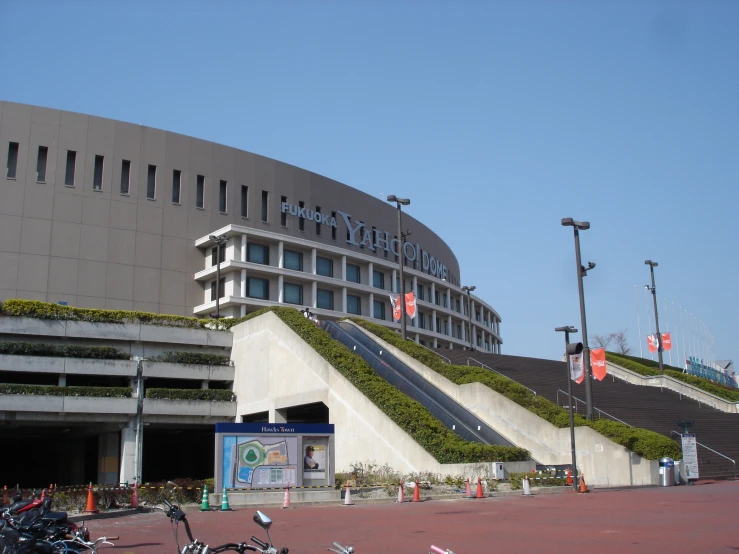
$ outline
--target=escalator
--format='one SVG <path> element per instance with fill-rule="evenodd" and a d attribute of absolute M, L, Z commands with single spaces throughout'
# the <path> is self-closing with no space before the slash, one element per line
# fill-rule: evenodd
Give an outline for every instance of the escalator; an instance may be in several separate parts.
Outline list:
<path fill-rule="evenodd" d="M 447 427 L 462 438 L 472 442 L 509 446 L 514 446 L 472 413 L 429 382 L 358 329 L 347 322 L 336 323 L 324 320 L 321 325 L 334 339 L 340 342 L 360 356 L 384 379 L 404 394 L 419 402 Z"/>

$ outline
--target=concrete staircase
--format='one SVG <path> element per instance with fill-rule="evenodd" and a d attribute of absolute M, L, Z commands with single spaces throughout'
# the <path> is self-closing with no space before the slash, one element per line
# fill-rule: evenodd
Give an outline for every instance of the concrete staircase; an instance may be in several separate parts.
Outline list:
<path fill-rule="evenodd" d="M 616 419 L 633 426 L 652 430 L 679 441 L 679 437 L 671 432 L 683 430 L 677 425 L 676 420 L 694 420 L 695 424 L 690 431 L 696 433 L 698 442 L 706 447 L 698 447 L 700 478 L 730 478 L 736 475 L 736 464 L 710 451 L 707 447 L 739 462 L 739 415 L 719 411 L 667 389 L 634 385 L 615 379 L 609 375 L 601 382 L 593 381 L 593 392 L 595 417 Z M 449 350 L 444 349 L 436 351 L 457 365 L 485 366 L 531 389 L 540 395 L 561 406 L 568 406 L 566 365 L 562 362 L 531 358 L 483 353 L 479 351 Z M 585 412 L 585 386 L 573 383 L 573 395 L 576 399 L 573 405 L 582 416 Z"/>

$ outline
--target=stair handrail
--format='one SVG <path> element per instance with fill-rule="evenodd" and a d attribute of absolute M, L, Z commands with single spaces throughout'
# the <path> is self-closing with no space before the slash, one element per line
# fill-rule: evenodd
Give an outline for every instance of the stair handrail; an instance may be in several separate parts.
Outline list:
<path fill-rule="evenodd" d="M 415 344 L 424 348 L 435 354 L 441 358 L 443 358 L 448 364 L 452 365 L 452 363 L 450 359 L 440 354 L 436 351 L 424 345 L 419 342 L 411 341 Z"/>
<path fill-rule="evenodd" d="M 537 395 L 536 391 L 518 382 L 490 367 L 476 359 L 469 356 L 467 360 L 467 365 L 470 366 L 470 360 L 477 363 L 482 367 L 491 371 L 522 386 L 531 392 L 535 395 Z"/>
<path fill-rule="evenodd" d="M 696 444 L 722 457 L 730 461 L 734 464 L 735 470 L 735 475 L 736 473 L 736 461 L 721 453 L 703 444 L 696 441 Z M 676 434 L 674 435 L 682 436 L 682 434 L 673 430 L 671 430 L 671 434 Z"/>
<path fill-rule="evenodd" d="M 634 427 L 632 425 L 600 409 L 593 407 L 593 409 L 601 414 L 605 415 L 607 417 L 616 421 L 624 424 L 630 427 Z M 586 402 L 572 395 L 571 398 L 577 402 L 581 402 L 583 404 L 587 405 Z M 569 394 L 561 389 L 557 389 L 557 394 L 561 392 L 569 397 Z"/>

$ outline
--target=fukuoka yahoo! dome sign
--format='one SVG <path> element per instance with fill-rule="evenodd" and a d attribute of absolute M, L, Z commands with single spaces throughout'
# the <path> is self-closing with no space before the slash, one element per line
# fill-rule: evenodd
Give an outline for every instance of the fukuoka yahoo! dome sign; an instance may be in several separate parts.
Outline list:
<path fill-rule="evenodd" d="M 377 229 L 368 229 L 364 223 L 359 221 L 352 224 L 351 215 L 341 211 L 336 211 L 346 225 L 347 235 L 346 243 L 353 245 L 367 248 L 373 251 L 384 250 L 398 256 L 400 239 L 392 237 L 388 232 Z M 447 279 L 447 267 L 430 254 L 420 248 L 419 244 L 406 241 L 402 247 L 404 258 L 410 262 L 417 262 L 424 271 L 438 278 Z M 337 220 L 329 214 L 316 211 L 285 202 L 281 202 L 281 212 L 293 216 L 310 220 L 329 227 L 337 228 Z"/>

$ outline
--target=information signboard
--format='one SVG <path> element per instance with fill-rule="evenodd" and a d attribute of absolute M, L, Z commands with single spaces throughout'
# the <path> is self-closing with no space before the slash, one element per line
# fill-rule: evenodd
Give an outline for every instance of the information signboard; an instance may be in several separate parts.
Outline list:
<path fill-rule="evenodd" d="M 683 466 L 685 469 L 685 475 L 687 479 L 699 479 L 699 474 L 697 450 L 696 435 L 692 433 L 681 433 L 683 460 Z"/>

